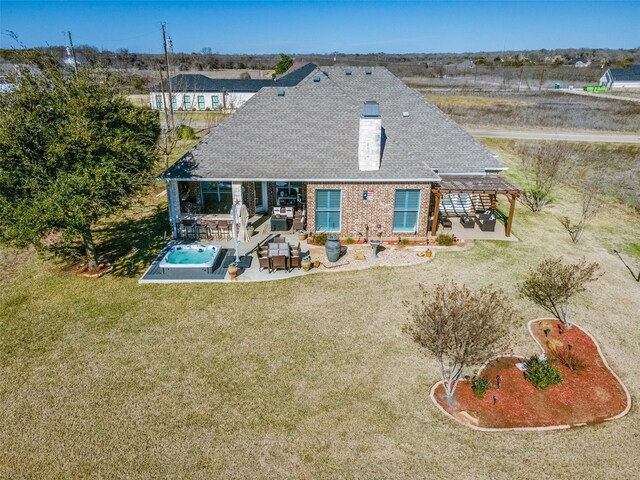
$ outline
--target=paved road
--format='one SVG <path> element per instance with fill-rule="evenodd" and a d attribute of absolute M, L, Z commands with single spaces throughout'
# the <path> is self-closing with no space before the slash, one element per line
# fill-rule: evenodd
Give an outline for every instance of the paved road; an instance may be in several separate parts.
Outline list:
<path fill-rule="evenodd" d="M 500 138 L 530 140 L 549 140 L 579 142 L 586 142 L 597 143 L 601 142 L 608 143 L 621 143 L 640 144 L 640 135 L 634 134 L 635 135 L 604 133 L 600 134 L 596 133 L 572 132 L 565 131 L 556 133 L 550 132 L 531 130 L 511 130 L 495 128 L 484 128 L 480 129 L 472 128 L 465 129 L 474 137 L 483 138 Z"/>

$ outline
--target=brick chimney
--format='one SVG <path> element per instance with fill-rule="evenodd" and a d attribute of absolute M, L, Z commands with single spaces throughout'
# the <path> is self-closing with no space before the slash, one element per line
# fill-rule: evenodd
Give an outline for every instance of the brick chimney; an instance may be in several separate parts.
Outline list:
<path fill-rule="evenodd" d="M 381 143 L 382 139 L 381 118 L 379 106 L 378 102 L 372 101 L 365 101 L 363 107 L 362 114 L 360 118 L 359 131 L 358 158 L 360 171 L 371 171 L 380 169 L 381 157 Z"/>

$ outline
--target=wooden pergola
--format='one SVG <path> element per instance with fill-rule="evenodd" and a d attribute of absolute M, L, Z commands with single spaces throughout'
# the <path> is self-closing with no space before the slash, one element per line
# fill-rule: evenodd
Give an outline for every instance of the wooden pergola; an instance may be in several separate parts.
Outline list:
<path fill-rule="evenodd" d="M 435 236 L 437 229 L 440 203 L 443 195 L 450 194 L 464 194 L 504 195 L 509 199 L 510 207 L 505 230 L 506 236 L 510 236 L 516 200 L 521 195 L 521 190 L 517 187 L 505 179 L 497 175 L 490 175 L 482 177 L 461 176 L 459 177 L 443 177 L 441 181 L 432 185 L 432 192 L 435 198 L 434 210 L 434 214 L 431 227 L 431 234 Z"/>

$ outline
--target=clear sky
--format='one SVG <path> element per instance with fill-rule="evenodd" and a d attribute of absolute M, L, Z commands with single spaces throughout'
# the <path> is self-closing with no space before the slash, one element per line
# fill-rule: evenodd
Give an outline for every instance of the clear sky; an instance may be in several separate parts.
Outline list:
<path fill-rule="evenodd" d="M 566 48 L 572 47 L 636 48 L 640 46 L 640 1 L 560 2 L 524 1 L 345 1 L 193 1 L 181 0 L 161 1 L 22 1 L 0 0 L 0 45 L 5 48 L 15 45 L 6 31 L 14 31 L 25 46 L 60 45 L 66 42 L 66 31 L 71 30 L 75 45 L 86 44 L 109 50 L 124 48 L 137 52 L 160 53 L 161 45 L 160 23 L 165 21 L 176 52 L 199 52 L 206 47 L 220 53 L 330 53 L 335 51 L 347 53 L 387 52 L 392 53 L 425 52 L 454 52 Z"/>

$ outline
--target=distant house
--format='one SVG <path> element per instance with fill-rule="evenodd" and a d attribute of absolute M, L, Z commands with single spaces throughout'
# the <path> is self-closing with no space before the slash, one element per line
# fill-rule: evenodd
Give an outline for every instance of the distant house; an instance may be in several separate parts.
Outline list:
<path fill-rule="evenodd" d="M 576 67 L 587 67 L 591 65 L 591 61 L 585 57 L 584 56 L 580 56 L 575 58 L 568 61 L 567 64 Z"/>
<path fill-rule="evenodd" d="M 505 169 L 488 150 L 434 105 L 383 67 L 315 67 L 294 86 L 283 87 L 277 83 L 261 89 L 253 98 L 162 174 L 160 179 L 167 183 L 170 217 L 175 236 L 181 236 L 180 226 L 196 217 L 208 222 L 228 218 L 233 201 L 241 202 L 247 206 L 250 215 L 260 212 L 272 212 L 273 207 L 289 206 L 301 210 L 307 230 L 356 238 L 362 234 L 386 237 L 425 237 L 436 232 L 439 225 L 450 228 L 454 217 L 468 225 L 475 216 L 482 231 L 494 231 L 496 218 L 494 210 L 497 195 L 508 196 L 510 207 L 504 233 L 509 237 L 516 199 L 521 191 L 498 174 Z"/>
<path fill-rule="evenodd" d="M 274 80 L 258 79 L 214 79 L 201 74 L 180 74 L 171 78 L 172 102 L 173 110 L 201 110 L 228 111 L 237 109 L 264 87 L 282 86 L 287 87 L 294 86 L 316 68 L 314 64 L 306 64 Z M 150 105 L 152 109 L 163 110 L 164 104 L 161 85 L 157 84 L 150 88 Z M 164 84 L 166 102 L 168 100 L 168 85 Z"/>
<path fill-rule="evenodd" d="M 600 86 L 606 86 L 610 89 L 640 89 L 640 65 L 634 65 L 624 68 L 609 68 L 600 79 Z"/>

